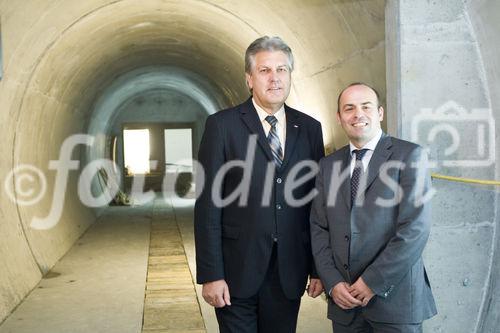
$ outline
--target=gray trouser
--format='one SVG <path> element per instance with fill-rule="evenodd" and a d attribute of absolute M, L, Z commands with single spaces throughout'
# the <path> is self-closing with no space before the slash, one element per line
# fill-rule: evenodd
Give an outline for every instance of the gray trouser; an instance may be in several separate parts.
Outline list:
<path fill-rule="evenodd" d="M 339 323 L 333 322 L 333 329 L 334 333 L 422 333 L 422 323 L 414 324 L 394 324 L 386 323 L 374 322 L 365 318 L 362 314 L 358 313 L 355 317 L 353 321 L 348 325 L 343 325 Z"/>

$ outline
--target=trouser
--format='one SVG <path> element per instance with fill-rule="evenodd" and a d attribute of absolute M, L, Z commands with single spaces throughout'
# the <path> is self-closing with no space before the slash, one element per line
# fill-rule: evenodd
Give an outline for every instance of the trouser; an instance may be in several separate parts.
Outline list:
<path fill-rule="evenodd" d="M 288 299 L 283 292 L 280 281 L 277 258 L 277 246 L 275 243 L 266 276 L 257 294 L 248 298 L 241 298 L 231 297 L 231 306 L 227 306 L 215 309 L 220 331 L 222 333 L 292 333 L 296 331 L 297 320 L 300 303 L 300 298 L 292 300 Z"/>
<path fill-rule="evenodd" d="M 358 312 L 355 316 L 353 320 L 349 325 L 345 325 L 335 322 L 332 323 L 334 333 L 422 333 L 422 323 L 412 324 L 399 324 L 385 323 L 375 322 L 365 318 L 361 312 Z"/>

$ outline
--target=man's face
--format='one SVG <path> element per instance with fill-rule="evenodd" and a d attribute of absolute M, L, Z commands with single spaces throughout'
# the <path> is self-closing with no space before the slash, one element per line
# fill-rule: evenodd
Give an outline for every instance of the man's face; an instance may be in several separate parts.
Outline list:
<path fill-rule="evenodd" d="M 358 85 L 347 88 L 342 94 L 339 104 L 339 112 L 337 112 L 337 119 L 352 143 L 359 148 L 360 148 L 374 137 L 378 132 L 381 127 L 380 123 L 383 119 L 383 108 L 378 106 L 378 101 L 376 95 L 373 90 L 363 85 Z"/>
<path fill-rule="evenodd" d="M 271 114 L 277 111 L 284 103 L 290 92 L 291 80 L 291 75 L 286 54 L 280 51 L 261 51 L 256 54 L 254 58 L 254 65 L 250 74 L 246 73 L 246 78 L 248 87 L 253 90 L 253 98 L 257 104 Z"/>

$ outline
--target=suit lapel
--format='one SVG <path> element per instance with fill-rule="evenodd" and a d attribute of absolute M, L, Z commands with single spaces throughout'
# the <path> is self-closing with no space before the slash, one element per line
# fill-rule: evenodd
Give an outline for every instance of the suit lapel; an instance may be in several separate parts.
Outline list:
<path fill-rule="evenodd" d="M 363 186 L 363 187 L 359 189 L 359 193 L 364 193 L 372 183 L 378 175 L 383 164 L 388 160 L 392 153 L 389 149 L 392 145 L 392 141 L 390 137 L 384 134 L 383 134 L 375 149 L 373 154 L 370 160 L 367 171 L 368 171 L 366 183 L 364 184 L 359 184 Z"/>
<path fill-rule="evenodd" d="M 299 135 L 300 129 L 300 124 L 298 123 L 298 119 L 297 115 L 294 110 L 290 109 L 287 105 L 285 105 L 286 123 L 286 128 L 285 149 L 285 153 L 281 169 L 285 169 L 287 164 L 289 161 L 292 155 L 296 145 L 297 139 Z"/>
<path fill-rule="evenodd" d="M 270 161 L 274 161 L 273 160 L 271 149 L 256 110 L 252 102 L 252 98 L 250 98 L 240 107 L 240 116 L 242 120 L 248 128 L 252 134 L 256 134 L 258 137 L 257 141 Z"/>

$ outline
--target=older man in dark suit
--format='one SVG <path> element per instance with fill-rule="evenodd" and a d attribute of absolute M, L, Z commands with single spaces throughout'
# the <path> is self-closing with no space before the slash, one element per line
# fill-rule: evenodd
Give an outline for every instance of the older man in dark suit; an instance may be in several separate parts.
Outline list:
<path fill-rule="evenodd" d="M 422 332 L 422 321 L 436 314 L 436 309 L 429 282 L 421 255 L 428 238 L 431 224 L 429 203 L 426 196 L 431 182 L 426 169 L 425 156 L 418 145 L 391 137 L 382 132 L 380 124 L 383 118 L 383 109 L 379 104 L 379 94 L 372 88 L 362 83 L 356 83 L 349 86 L 339 95 L 337 118 L 350 141 L 348 145 L 321 160 L 316 183 L 318 194 L 314 200 L 311 215 L 311 231 L 313 254 L 319 275 L 329 295 L 328 316 L 333 322 L 334 333 L 355 332 Z"/>
<path fill-rule="evenodd" d="M 208 117 L 199 151 L 199 160 L 205 171 L 205 185 L 195 204 L 195 236 L 197 271 L 197 282 L 203 284 L 203 298 L 215 307 L 221 332 L 295 332 L 300 301 L 310 275 L 309 295 L 316 298 L 323 290 L 321 282 L 314 274 L 310 240 L 309 219 L 311 198 L 318 161 L 324 154 L 321 126 L 318 121 L 284 104 L 290 92 L 293 58 L 290 48 L 278 37 L 256 39 L 247 49 L 245 57 L 246 82 L 253 95 L 246 102 L 233 108 L 221 111 Z"/>

